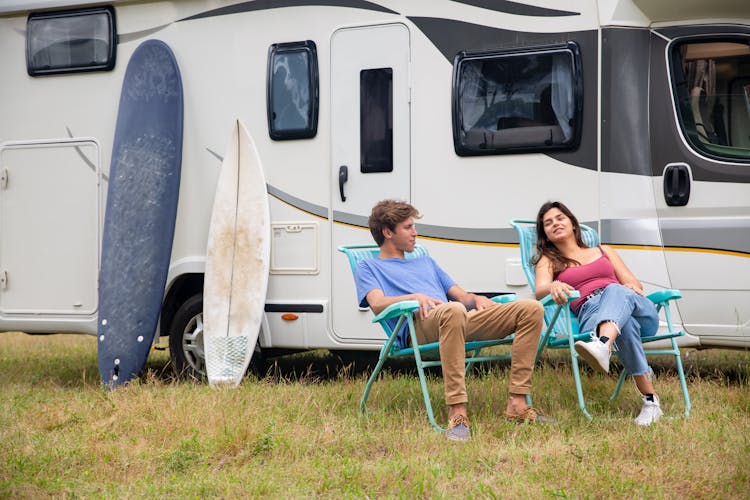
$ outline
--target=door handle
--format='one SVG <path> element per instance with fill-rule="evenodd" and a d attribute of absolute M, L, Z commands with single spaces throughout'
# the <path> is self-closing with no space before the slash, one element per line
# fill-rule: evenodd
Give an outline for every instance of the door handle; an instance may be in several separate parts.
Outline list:
<path fill-rule="evenodd" d="M 338 176 L 339 186 L 341 201 L 344 202 L 346 201 L 346 197 L 344 193 L 344 185 L 348 180 L 348 170 L 347 166 L 340 166 Z"/>
<path fill-rule="evenodd" d="M 668 165 L 664 171 L 663 186 L 665 201 L 668 206 L 684 206 L 689 202 L 691 188 L 690 173 L 688 165 L 681 163 Z"/>

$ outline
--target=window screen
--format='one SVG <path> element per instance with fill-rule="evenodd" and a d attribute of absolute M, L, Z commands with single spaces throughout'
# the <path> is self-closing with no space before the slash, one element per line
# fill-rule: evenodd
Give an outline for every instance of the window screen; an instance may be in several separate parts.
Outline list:
<path fill-rule="evenodd" d="M 95 9 L 31 14 L 27 21 L 27 70 L 29 75 L 35 76 L 86 71 L 109 71 L 115 66 L 116 46 L 115 13 L 111 6 Z"/>
<path fill-rule="evenodd" d="M 750 161 L 750 38 L 713 40 L 702 38 L 694 41 L 676 44 L 671 53 L 675 100 L 683 132 L 692 147 L 707 156 L 719 159 Z"/>
<path fill-rule="evenodd" d="M 275 140 L 310 138 L 315 136 L 317 131 L 318 105 L 318 72 L 316 46 L 313 41 L 273 44 L 269 49 L 267 111 L 270 137 Z"/>
<path fill-rule="evenodd" d="M 365 69 L 360 72 L 360 169 L 362 173 L 379 172 L 393 172 L 393 72 L 392 68 Z"/>
<path fill-rule="evenodd" d="M 582 102 L 582 85 L 577 45 L 570 43 L 563 47 L 540 48 L 508 51 L 476 53 L 463 52 L 458 54 L 454 63 L 453 98 L 453 126 L 455 151 L 460 155 L 496 154 L 553 149 L 574 149 L 580 141 Z"/>

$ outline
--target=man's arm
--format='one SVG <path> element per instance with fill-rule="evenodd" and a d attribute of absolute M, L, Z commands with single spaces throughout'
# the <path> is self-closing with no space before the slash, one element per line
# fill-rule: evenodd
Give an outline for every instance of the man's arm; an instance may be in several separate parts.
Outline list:
<path fill-rule="evenodd" d="M 407 300 L 414 300 L 419 303 L 420 311 L 420 316 L 422 319 L 426 318 L 428 311 L 443 302 L 441 300 L 419 293 L 397 296 L 386 296 L 381 289 L 374 289 L 367 293 L 366 298 L 368 303 L 375 314 L 379 314 L 387 307 L 395 303 Z"/>
<path fill-rule="evenodd" d="M 466 292 L 459 285 L 454 285 L 447 291 L 447 296 L 451 299 L 462 303 L 468 310 L 474 308 L 478 310 L 482 310 L 489 306 L 495 304 L 491 300 L 484 296 Z"/>

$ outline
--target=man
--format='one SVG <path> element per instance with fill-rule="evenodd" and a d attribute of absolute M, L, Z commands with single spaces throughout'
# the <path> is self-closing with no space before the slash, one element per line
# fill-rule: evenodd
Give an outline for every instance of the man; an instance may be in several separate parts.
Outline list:
<path fill-rule="evenodd" d="M 369 307 L 377 314 L 391 304 L 405 300 L 416 300 L 419 304 L 419 311 L 415 315 L 415 333 L 420 344 L 439 341 L 448 417 L 447 438 L 465 442 L 470 436 L 466 405 L 468 401 L 465 385 L 465 342 L 503 338 L 515 332 L 511 353 L 510 394 L 504 414 L 507 419 L 520 422 L 535 422 L 538 413 L 525 402 L 529 393 L 534 360 L 542 328 L 543 308 L 539 302 L 527 299 L 499 305 L 485 297 L 465 292 L 428 256 L 405 260 L 405 253 L 414 250 L 417 233 L 414 220 L 422 215 L 409 203 L 385 199 L 374 206 L 369 219 L 370 230 L 380 249 L 379 259 L 364 260 L 360 263 L 355 275 L 358 298 L 362 307 Z M 404 347 L 410 343 L 407 332 L 397 332 L 399 344 Z"/>

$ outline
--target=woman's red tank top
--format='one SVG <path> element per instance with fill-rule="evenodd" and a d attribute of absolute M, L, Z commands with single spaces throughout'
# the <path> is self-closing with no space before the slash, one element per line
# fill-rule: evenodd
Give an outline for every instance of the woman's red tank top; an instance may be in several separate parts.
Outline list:
<path fill-rule="evenodd" d="M 598 289 L 613 283 L 619 283 L 616 277 L 613 265 L 599 245 L 598 250 L 602 253 L 601 257 L 591 263 L 579 266 L 568 267 L 553 277 L 555 279 L 564 282 L 570 285 L 580 292 L 581 298 L 574 300 L 571 304 L 571 310 L 576 314 L 589 294 Z"/>

